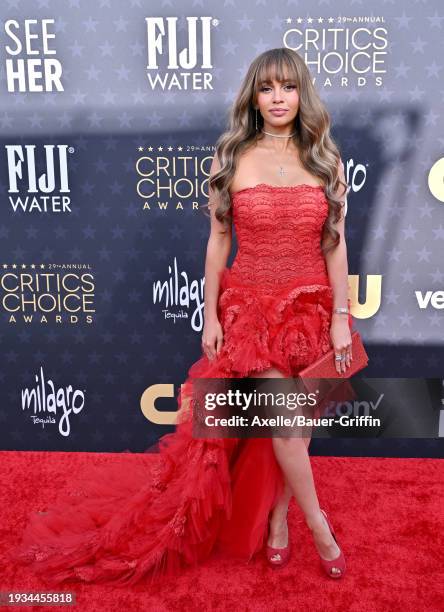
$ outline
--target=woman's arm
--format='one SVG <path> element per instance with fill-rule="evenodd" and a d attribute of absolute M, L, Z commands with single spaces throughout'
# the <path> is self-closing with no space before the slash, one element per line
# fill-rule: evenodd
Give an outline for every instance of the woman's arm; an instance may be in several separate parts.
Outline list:
<path fill-rule="evenodd" d="M 342 202 L 342 212 L 340 220 L 334 225 L 340 236 L 340 241 L 338 245 L 325 254 L 326 263 L 330 284 L 333 290 L 333 309 L 339 307 L 348 308 L 349 304 L 348 293 L 348 267 L 347 250 L 345 238 L 345 207 L 346 189 L 340 185 L 336 195 Z M 348 314 L 333 313 L 330 334 L 335 353 L 341 353 L 346 355 L 346 360 L 341 362 L 336 362 L 336 368 L 338 372 L 344 372 L 346 368 L 350 366 L 351 346 L 351 335 L 349 325 L 349 318 Z M 339 170 L 339 176 L 345 183 L 344 167 L 341 160 Z"/>
<path fill-rule="evenodd" d="M 214 191 L 210 189 L 209 199 L 209 203 L 211 218 L 211 224 L 210 233 L 207 246 L 205 263 L 204 308 L 205 320 L 217 319 L 217 306 L 219 291 L 219 286 L 220 276 L 227 263 L 228 258 L 230 254 L 232 245 L 232 229 L 230 224 L 228 229 L 224 227 L 222 223 L 217 220 L 215 216 L 215 211 L 219 204 L 219 200 Z M 210 170 L 210 176 L 216 173 L 221 167 L 215 154 Z"/>
<path fill-rule="evenodd" d="M 221 222 L 216 219 L 215 211 L 219 203 L 219 198 L 210 188 L 209 203 L 211 218 L 211 228 L 206 251 L 204 297 L 204 328 L 202 338 L 202 347 L 207 357 L 211 360 L 219 353 L 223 340 L 223 331 L 217 315 L 217 309 L 220 285 L 220 279 L 222 272 L 226 266 L 231 251 L 232 241 L 232 228 L 231 223 L 227 229 Z M 210 171 L 210 177 L 221 167 L 215 154 Z"/>
<path fill-rule="evenodd" d="M 335 229 L 339 232 L 340 238 L 339 244 L 325 254 L 325 258 L 328 272 L 329 280 L 333 290 L 334 298 L 333 308 L 342 307 L 348 307 L 348 269 L 347 250 L 345 238 L 345 206 L 346 190 L 341 185 L 337 191 L 336 195 L 343 203 L 341 218 L 335 225 Z M 344 168 L 341 160 L 339 170 L 339 176 L 341 180 L 345 182 Z M 346 315 L 343 315 L 334 313 L 333 316 L 342 319 L 347 320 Z"/>

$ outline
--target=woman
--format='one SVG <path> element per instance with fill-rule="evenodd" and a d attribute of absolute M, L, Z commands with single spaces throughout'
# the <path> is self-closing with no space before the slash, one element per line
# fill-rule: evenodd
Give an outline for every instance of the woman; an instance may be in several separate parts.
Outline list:
<path fill-rule="evenodd" d="M 346 183 L 338 151 L 329 133 L 329 117 L 311 82 L 309 70 L 296 52 L 283 48 L 265 51 L 251 63 L 232 109 L 229 130 L 220 137 L 210 173 L 210 208 L 211 228 L 205 263 L 205 320 L 201 358 L 192 365 L 177 397 L 179 406 L 176 431 L 159 439 L 159 460 L 130 471 L 118 466 L 97 469 L 93 475 L 84 475 L 84 486 L 51 508 L 33 513 L 13 558 L 29 564 L 50 585 L 69 580 L 130 584 L 197 563 L 215 550 L 248 560 L 266 545 L 267 560 L 276 568 L 289 560 L 290 547 L 286 517 L 291 494 L 299 504 L 327 574 L 334 578 L 343 576 L 346 563 L 324 512 L 320 509 L 308 455 L 309 437 L 236 439 L 230 438 L 205 439 L 192 437 L 193 381 L 198 378 L 291 378 L 334 346 L 337 372 L 345 372 L 352 358 L 344 222 Z M 225 267 L 231 249 L 232 221 L 235 225 L 239 248 L 231 269 Z"/>

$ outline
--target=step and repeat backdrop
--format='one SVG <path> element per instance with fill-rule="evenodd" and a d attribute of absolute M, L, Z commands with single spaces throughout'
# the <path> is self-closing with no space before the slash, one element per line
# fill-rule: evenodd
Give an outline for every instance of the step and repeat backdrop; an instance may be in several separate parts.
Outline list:
<path fill-rule="evenodd" d="M 217 2 L 145 3 L 140 0 L 56 1 L 5 0 L 1 5 L 0 124 L 0 351 L 0 447 L 6 449 L 142 452 L 172 430 L 177 392 L 191 365 L 201 356 L 205 253 L 210 224 L 202 206 L 208 202 L 208 177 L 216 140 L 226 127 L 228 112 L 250 62 L 265 49 L 288 46 L 304 56 L 316 86 L 331 115 L 333 135 L 340 148 L 348 182 L 346 229 L 353 317 L 369 354 L 370 363 L 357 383 L 362 395 L 353 410 L 383 405 L 389 390 L 398 398 L 397 413 L 416 425 L 399 432 L 389 429 L 374 438 L 347 439 L 331 435 L 312 441 L 314 453 L 440 456 L 444 454 L 443 382 L 444 374 L 444 176 L 443 67 L 444 14 L 441 1 L 351 3 Z"/>

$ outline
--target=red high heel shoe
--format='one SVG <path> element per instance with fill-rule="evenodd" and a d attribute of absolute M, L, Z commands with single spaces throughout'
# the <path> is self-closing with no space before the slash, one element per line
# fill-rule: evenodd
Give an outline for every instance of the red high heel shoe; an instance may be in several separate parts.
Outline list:
<path fill-rule="evenodd" d="M 278 567 L 282 567 L 288 563 L 290 556 L 290 538 L 288 532 L 288 542 L 286 547 L 280 548 L 276 548 L 266 545 L 266 554 L 267 560 L 270 566 L 275 568 Z M 270 534 L 270 526 L 268 526 L 268 538 Z"/>
<path fill-rule="evenodd" d="M 325 571 L 329 577 L 334 578 L 341 578 L 345 574 L 346 568 L 345 558 L 343 553 L 340 548 L 340 553 L 337 558 L 330 560 L 323 559 L 320 555 L 321 563 Z M 339 547 L 334 530 L 331 524 L 325 511 L 321 509 L 322 514 L 323 514 L 330 529 L 332 535 L 336 543 Z"/>

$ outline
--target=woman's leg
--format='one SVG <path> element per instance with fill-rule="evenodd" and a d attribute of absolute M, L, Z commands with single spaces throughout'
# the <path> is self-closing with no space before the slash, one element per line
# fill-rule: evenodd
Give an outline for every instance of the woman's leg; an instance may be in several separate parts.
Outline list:
<path fill-rule="evenodd" d="M 287 515 L 289 500 L 293 494 L 304 515 L 306 523 L 312 532 L 317 550 L 322 557 L 328 560 L 336 558 L 340 552 L 320 509 L 315 487 L 308 451 L 308 447 L 311 440 L 311 436 L 282 438 L 273 437 L 272 442 L 276 458 L 283 472 L 285 480 L 285 489 L 280 499 L 273 510 L 270 521 L 270 536 L 268 541 L 269 545 L 277 548 L 286 546 L 288 540 Z M 250 375 L 255 378 L 282 378 L 285 376 L 279 371 L 273 367 L 263 372 Z"/>
<path fill-rule="evenodd" d="M 270 533 L 268 541 L 269 545 L 277 548 L 286 546 L 288 540 L 287 517 L 288 509 L 290 500 L 293 495 L 291 486 L 285 474 L 284 475 L 285 488 L 283 493 L 271 512 L 270 521 Z M 303 440 L 308 448 L 311 438 L 308 437 Z"/>

